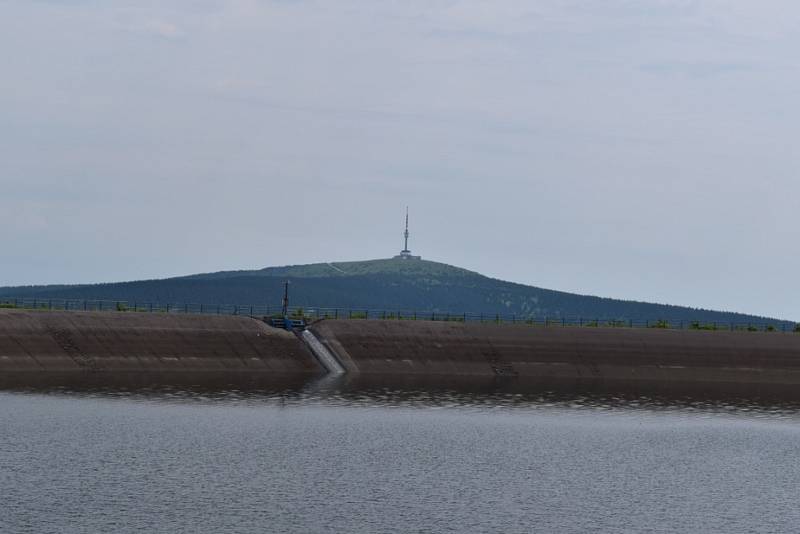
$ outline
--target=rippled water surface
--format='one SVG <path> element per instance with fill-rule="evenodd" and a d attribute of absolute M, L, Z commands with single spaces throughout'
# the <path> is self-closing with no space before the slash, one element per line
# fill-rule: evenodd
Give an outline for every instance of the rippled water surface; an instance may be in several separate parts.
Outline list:
<path fill-rule="evenodd" d="M 518 392 L 501 388 L 360 388 L 321 383 L 307 387 L 244 388 L 220 387 L 54 388 L 0 392 L 0 531 L 7 532 L 675 532 L 797 532 L 800 521 L 797 501 L 800 479 L 800 411 L 794 403 L 740 397 L 714 398 L 558 391 Z"/>

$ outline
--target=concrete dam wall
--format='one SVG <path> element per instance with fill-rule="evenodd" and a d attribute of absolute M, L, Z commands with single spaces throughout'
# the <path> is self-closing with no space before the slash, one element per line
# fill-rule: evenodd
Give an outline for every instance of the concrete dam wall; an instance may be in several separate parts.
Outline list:
<path fill-rule="evenodd" d="M 43 372 L 65 372 L 78 371 L 117 374 L 124 372 L 238 372 L 272 374 L 318 374 L 324 372 L 302 343 L 292 333 L 272 328 L 260 321 L 248 317 L 187 315 L 119 312 L 64 312 L 0 310 L 0 373 Z"/>
<path fill-rule="evenodd" d="M 212 376 L 230 373 L 261 379 L 277 376 L 312 377 L 338 373 L 368 381 L 373 377 L 401 377 L 406 381 L 452 378 L 531 380 L 571 380 L 694 383 L 702 382 L 800 385 L 800 334 L 772 332 L 730 332 L 632 328 L 546 327 L 451 322 L 372 320 L 321 320 L 311 325 L 302 337 L 248 317 L 157 313 L 0 310 L 0 378 L 18 375 L 74 372 L 108 378 L 138 373 L 183 375 L 197 372 Z"/>
<path fill-rule="evenodd" d="M 800 384 L 800 334 L 769 332 L 732 332 L 633 328 L 539 327 L 448 322 L 336 320 L 315 322 L 309 329 L 335 354 L 349 373 L 407 375 L 488 376 L 517 377 L 521 379 L 573 379 L 627 381 L 733 382 L 750 383 Z"/>

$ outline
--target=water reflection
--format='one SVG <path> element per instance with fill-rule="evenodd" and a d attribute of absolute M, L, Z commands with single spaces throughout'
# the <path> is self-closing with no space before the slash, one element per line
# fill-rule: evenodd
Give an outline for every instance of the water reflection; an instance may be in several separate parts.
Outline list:
<path fill-rule="evenodd" d="M 178 376 L 131 375 L 123 378 L 92 375 L 38 376 L 0 380 L 0 390 L 20 393 L 115 399 L 164 403 L 207 403 L 237 405 L 273 405 L 284 406 L 317 405 L 418 409 L 519 410 L 568 409 L 572 411 L 638 411 L 719 414 L 745 414 L 755 417 L 795 417 L 800 415 L 800 391 L 793 386 L 770 385 L 643 383 L 612 383 L 608 382 L 491 380 L 439 377 L 387 377 L 374 375 L 323 377 L 292 376 L 192 375 L 185 374 Z"/>

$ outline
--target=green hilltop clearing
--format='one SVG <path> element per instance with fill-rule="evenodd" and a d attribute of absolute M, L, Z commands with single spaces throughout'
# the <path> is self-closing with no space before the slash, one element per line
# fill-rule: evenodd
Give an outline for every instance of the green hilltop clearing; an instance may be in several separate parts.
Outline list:
<path fill-rule="evenodd" d="M 315 307 L 464 313 L 513 314 L 521 318 L 529 317 L 603 319 L 643 321 L 648 320 L 754 323 L 795 324 L 786 321 L 737 313 L 580 295 L 498 280 L 464 269 L 433 261 L 395 258 L 363 261 L 324 263 L 266 268 L 257 270 L 227 271 L 164 279 L 87 285 L 0 287 L 0 297 L 90 299 L 167 303 L 242 304 L 266 304 L 280 306 L 285 280 L 291 283 L 291 305 L 309 308 Z"/>
<path fill-rule="evenodd" d="M 276 267 L 270 267 L 259 270 L 231 271 L 193 275 L 181 278 L 200 279 L 211 279 L 228 278 L 240 276 L 263 276 L 309 278 L 323 278 L 374 275 L 398 275 L 430 277 L 447 276 L 482 276 L 477 273 L 442 263 L 425 260 L 377 259 L 377 260 L 325 263 Z"/>

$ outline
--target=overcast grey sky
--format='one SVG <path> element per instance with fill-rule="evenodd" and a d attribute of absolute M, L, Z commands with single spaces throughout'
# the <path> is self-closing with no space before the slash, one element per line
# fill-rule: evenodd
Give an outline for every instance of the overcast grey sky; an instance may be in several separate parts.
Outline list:
<path fill-rule="evenodd" d="M 235 1 L 0 1 L 0 285 L 124 280 L 274 265 L 387 257 L 399 251 L 405 205 L 411 206 L 413 252 L 511 281 L 576 292 L 723 309 L 800 319 L 798 300 L 798 132 L 800 80 L 800 4 L 795 1 L 707 0 L 507 1 Z"/>

